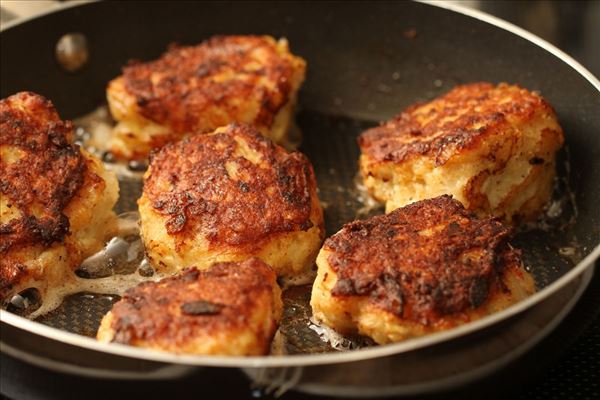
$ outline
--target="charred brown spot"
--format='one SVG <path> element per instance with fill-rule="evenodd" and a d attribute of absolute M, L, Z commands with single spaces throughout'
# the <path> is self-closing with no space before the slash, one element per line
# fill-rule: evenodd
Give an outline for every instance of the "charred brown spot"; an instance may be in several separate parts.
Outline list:
<path fill-rule="evenodd" d="M 529 162 L 530 165 L 539 165 L 544 163 L 546 161 L 542 158 L 538 157 L 534 157 L 530 159 Z"/>
<path fill-rule="evenodd" d="M 196 300 L 198 301 L 189 302 L 182 304 L 180 308 L 181 312 L 187 315 L 214 315 L 219 314 L 224 307 L 224 305 L 210 302 L 205 300 Z"/>
<path fill-rule="evenodd" d="M 245 193 L 249 192 L 250 190 L 250 188 L 248 184 L 244 182 L 240 182 L 239 185 L 241 191 Z"/>
<path fill-rule="evenodd" d="M 498 282 L 506 263 L 519 263 L 519 253 L 508 246 L 511 230 L 493 218 L 480 219 L 465 209 L 461 203 L 447 196 L 417 202 L 382 216 L 378 216 L 345 225 L 341 231 L 326 241 L 325 248 L 330 251 L 328 262 L 337 275 L 337 281 L 331 293 L 337 296 L 368 296 L 382 308 L 401 317 L 427 324 L 444 315 L 458 313 L 481 305 L 487 300 L 491 290 L 498 287 Z"/>
<path fill-rule="evenodd" d="M 480 279 L 474 278 L 469 289 L 469 299 L 471 307 L 475 308 L 483 304 L 486 299 L 488 295 L 489 289 L 489 284 L 485 278 L 478 278 Z"/>

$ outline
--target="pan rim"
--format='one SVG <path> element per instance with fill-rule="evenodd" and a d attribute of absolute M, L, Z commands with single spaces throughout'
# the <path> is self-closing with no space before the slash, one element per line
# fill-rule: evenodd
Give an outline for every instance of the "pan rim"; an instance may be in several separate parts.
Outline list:
<path fill-rule="evenodd" d="M 512 23 L 482 11 L 442 0 L 410 0 L 413 2 L 445 9 L 465 15 L 493 25 L 523 38 L 542 48 L 558 58 L 574 69 L 584 77 L 600 92 L 600 80 L 584 66 L 572 57 L 560 49 L 549 42 L 530 32 Z M 71 8 L 80 7 L 101 2 L 99 0 L 84 0 L 84 2 L 74 1 L 55 8 L 48 9 L 24 18 L 17 18 L 4 24 L 0 29 L 0 33 L 35 19 Z"/>
<path fill-rule="evenodd" d="M 60 330 L 13 314 L 4 310 L 0 310 L 0 321 L 29 332 L 67 344 L 125 357 L 175 364 L 220 367 L 252 368 L 305 366 L 334 364 L 359 361 L 389 356 L 419 349 L 450 340 L 475 332 L 516 315 L 535 305 L 552 295 L 585 271 L 600 254 L 600 246 L 598 246 L 575 267 L 553 283 L 526 299 L 506 309 L 455 328 L 398 343 L 335 353 L 287 355 L 283 356 L 223 356 L 187 355 L 164 352 L 114 343 L 103 343 L 92 338 Z"/>
<path fill-rule="evenodd" d="M 40 18 L 53 13 L 60 12 L 67 9 L 84 6 L 88 4 L 98 3 L 101 0 L 88 0 L 78 1 L 76 0 L 71 3 L 64 4 L 47 9 L 43 10 L 39 12 L 23 18 L 18 17 L 13 20 L 3 23 L 3 25 L 0 29 L 0 33 L 1 33 L 14 27 L 28 22 L 34 19 Z"/>
<path fill-rule="evenodd" d="M 461 371 L 453 375 L 435 380 L 404 385 L 397 385 L 373 388 L 366 387 L 344 387 L 341 392 L 339 386 L 335 390 L 330 390 L 324 385 L 315 384 L 299 385 L 297 389 L 306 393 L 322 395 L 338 396 L 342 395 L 352 398 L 363 398 L 369 396 L 379 397 L 416 395 L 428 392 L 433 393 L 458 387 L 489 375 L 494 371 L 504 367 L 524 354 L 548 336 L 571 312 L 589 285 L 595 272 L 588 269 L 581 274 L 581 281 L 572 297 L 568 300 L 554 317 L 535 334 L 509 352 L 504 354 L 473 370 Z"/>
<path fill-rule="evenodd" d="M 527 40 L 555 56 L 575 70 L 594 86 L 596 90 L 600 92 L 600 80 L 578 61 L 560 49 L 544 39 L 512 23 L 499 18 L 485 12 L 442 0 L 411 0 L 415 2 L 441 8 L 442 8 L 468 16 L 490 24 L 519 36 Z"/>
<path fill-rule="evenodd" d="M 562 288 L 594 264 L 595 260 L 600 257 L 600 243 L 590 253 L 573 268 L 554 282 L 522 301 L 504 310 L 450 330 L 436 333 L 398 343 L 338 353 L 292 355 L 280 356 L 209 356 L 181 355 L 119 344 L 99 342 L 95 339 L 60 330 L 16 315 L 0 309 L 0 321 L 25 331 L 67 344 L 95 351 L 131 358 L 175 364 L 217 367 L 253 368 L 306 366 L 345 363 L 389 356 L 415 350 L 453 339 L 482 329 L 520 313 L 549 297 Z M 577 61 L 553 45 L 533 34 L 513 24 L 478 10 L 470 9 L 464 6 L 431 0 L 413 0 L 419 3 L 441 8 L 477 19 L 521 37 L 544 49 L 571 67 L 588 81 L 600 93 L 600 83 L 597 78 Z M 85 4 L 76 3 L 43 12 L 31 17 L 10 22 L 3 26 L 0 32 L 42 16 L 74 7 L 97 3 L 93 1 Z"/>

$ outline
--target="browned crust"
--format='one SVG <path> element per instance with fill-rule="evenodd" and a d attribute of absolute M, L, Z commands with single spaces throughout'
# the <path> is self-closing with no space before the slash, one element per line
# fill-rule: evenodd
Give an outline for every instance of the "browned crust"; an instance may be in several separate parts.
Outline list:
<path fill-rule="evenodd" d="M 266 295 L 271 296 L 276 282 L 275 272 L 267 265 L 255 257 L 240 263 L 229 262 L 215 264 L 207 270 L 200 271 L 195 268 L 185 269 L 181 274 L 155 282 L 146 282 L 126 291 L 124 297 L 114 305 L 111 312 L 113 316 L 110 328 L 115 331 L 113 341 L 126 344 L 133 344 L 142 341 L 148 345 L 156 344 L 169 347 L 179 347 L 196 338 L 221 332 L 246 328 L 255 311 L 257 302 Z M 216 305 L 216 312 L 199 315 L 186 314 L 182 309 L 183 305 L 199 301 L 208 302 Z M 271 338 L 264 338 L 266 344 Z"/>
<path fill-rule="evenodd" d="M 276 114 L 287 102 L 292 88 L 291 84 L 294 68 L 291 60 L 281 56 L 277 51 L 276 42 L 270 38 L 262 36 L 215 36 L 195 46 L 173 46 L 157 60 L 144 63 L 133 63 L 123 68 L 125 88 L 135 98 L 139 113 L 146 118 L 159 124 L 168 126 L 173 132 L 180 134 L 198 131 L 200 117 L 208 109 L 217 105 L 229 114 L 234 116 L 237 104 L 258 100 L 261 108 L 254 121 L 256 125 L 270 127 Z M 256 61 L 254 53 L 258 50 L 265 56 L 260 69 L 247 69 L 249 64 Z M 214 77 L 222 74 L 235 74 L 236 79 L 229 79 L 223 84 Z M 270 89 L 257 84 L 264 79 L 274 83 L 274 87 Z"/>
<path fill-rule="evenodd" d="M 389 161 L 399 163 L 417 156 L 428 156 L 434 158 L 436 166 L 445 164 L 453 155 L 460 151 L 475 147 L 480 140 L 487 135 L 500 129 L 511 129 L 510 121 L 518 120 L 525 121 L 532 118 L 536 112 L 542 112 L 555 117 L 555 113 L 551 106 L 540 96 L 518 86 L 502 83 L 496 86 L 490 83 L 473 83 L 456 87 L 446 94 L 427 103 L 413 105 L 391 120 L 377 127 L 367 130 L 359 137 L 358 142 L 362 152 L 373 162 Z"/>
<path fill-rule="evenodd" d="M 22 216 L 0 225 L 0 253 L 5 253 L 14 248 L 39 243 L 48 246 L 55 242 L 63 240 L 69 229 L 69 221 L 63 211 L 74 195 L 81 187 L 86 169 L 86 163 L 77 146 L 71 143 L 72 125 L 70 121 L 61 121 L 51 102 L 36 94 L 28 92 L 22 92 L 0 101 L 0 146 L 9 146 L 18 148 L 23 156 L 15 162 L 0 161 L 0 193 L 9 199 L 10 204 L 21 210 Z M 32 208 L 36 209 L 37 216 L 33 213 Z"/>
<path fill-rule="evenodd" d="M 262 136 L 258 130 L 247 125 L 231 124 L 222 132 L 209 135 L 196 135 L 166 146 L 153 156 L 144 186 L 144 193 L 155 211 L 167 217 L 166 228 L 170 235 L 181 238 L 203 234 L 212 245 L 255 246 L 272 234 L 310 229 L 313 225 L 310 219 L 311 211 L 311 196 L 316 189 L 316 181 L 312 167 L 306 156 L 298 152 L 287 153 L 284 149 Z M 237 144 L 235 138 L 242 140 L 253 150 L 261 154 L 260 164 L 254 164 L 245 158 L 234 154 Z M 227 162 L 236 162 L 238 170 L 238 177 L 230 177 L 226 168 Z"/>
<path fill-rule="evenodd" d="M 503 290 L 501 279 L 503 268 L 520 264 L 520 252 L 509 247 L 507 241 L 512 231 L 493 218 L 479 219 L 450 196 L 445 195 L 436 198 L 417 202 L 388 214 L 350 223 L 344 226 L 342 230 L 326 241 L 324 247 L 331 252 L 328 262 L 337 275 L 338 280 L 332 291 L 333 296 L 370 296 L 373 302 L 385 310 L 405 319 L 427 324 L 434 322 L 444 315 L 459 313 L 480 305 L 496 290 Z"/>
<path fill-rule="evenodd" d="M 4 300 L 11 291 L 13 287 L 24 279 L 29 273 L 25 265 L 11 260 L 3 260 L 0 265 L 0 300 Z"/>

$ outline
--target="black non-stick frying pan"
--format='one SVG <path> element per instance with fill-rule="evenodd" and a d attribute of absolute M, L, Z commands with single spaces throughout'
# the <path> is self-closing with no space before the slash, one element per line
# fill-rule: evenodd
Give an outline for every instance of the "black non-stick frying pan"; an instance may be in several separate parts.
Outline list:
<path fill-rule="evenodd" d="M 558 224 L 552 231 L 529 232 L 518 238 L 540 289 L 536 295 L 506 311 L 458 329 L 399 344 L 342 352 L 266 357 L 235 358 L 178 356 L 122 346 L 97 343 L 92 339 L 58 330 L 56 322 L 37 323 L 2 310 L 2 351 L 46 367 L 85 375 L 167 379 L 185 373 L 191 368 L 226 367 L 242 368 L 253 380 L 279 390 L 294 387 L 307 392 L 357 396 L 420 392 L 463 383 L 493 370 L 520 355 L 553 329 L 573 306 L 591 278 L 593 261 L 600 253 L 600 86 L 591 74 L 566 55 L 541 40 L 513 26 L 480 13 L 411 2 L 319 3 L 289 2 L 171 2 L 167 3 L 103 2 L 68 8 L 5 28 L 0 36 L 1 63 L 0 76 L 2 97 L 28 89 L 50 98 L 64 118 L 77 118 L 105 103 L 105 85 L 129 59 L 154 59 L 172 42 L 192 44 L 216 34 L 265 34 L 288 37 L 293 52 L 308 60 L 308 76 L 300 96 L 300 112 L 296 120 L 305 137 L 301 148 L 313 161 L 326 210 L 328 235 L 356 217 L 359 206 L 354 189 L 358 150 L 354 141 L 360 130 L 393 116 L 409 104 L 433 98 L 456 85 L 472 81 L 511 82 L 539 92 L 555 107 L 566 136 L 566 148 L 559 157 L 560 191 L 574 193 L 575 203 L 567 205 L 565 219 L 573 223 Z M 78 32 L 86 38 L 89 58 L 84 68 L 68 73 L 55 58 L 55 46 L 62 36 Z M 577 259 L 560 257 L 562 249 L 575 247 Z M 70 317 L 69 307 L 63 309 L 62 320 Z"/>

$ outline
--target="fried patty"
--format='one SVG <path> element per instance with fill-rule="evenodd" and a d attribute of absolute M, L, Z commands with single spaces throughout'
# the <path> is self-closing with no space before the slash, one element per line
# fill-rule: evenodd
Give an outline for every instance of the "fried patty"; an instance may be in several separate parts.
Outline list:
<path fill-rule="evenodd" d="M 136 346 L 179 353 L 234 355 L 259 355 L 266 354 L 282 313 L 281 292 L 276 282 L 276 275 L 270 267 L 258 259 L 253 258 L 240 263 L 218 263 L 203 271 L 192 268 L 184 270 L 181 274 L 155 282 L 145 282 L 127 291 L 123 297 L 102 320 L 97 336 L 100 341 L 121 343 Z"/>
<path fill-rule="evenodd" d="M 564 142 L 563 133 L 552 107 L 539 95 L 515 85 L 482 83 L 475 83 L 456 87 L 446 94 L 425 104 L 415 104 L 391 120 L 362 134 L 358 140 L 361 151 L 360 168 L 366 186 L 374 197 L 386 203 L 387 212 L 415 201 L 450 193 L 468 208 L 484 215 L 491 213 L 513 223 L 534 218 L 548 201 L 551 195 L 555 173 L 555 155 Z"/>
<path fill-rule="evenodd" d="M 61 120 L 52 103 L 41 96 L 30 92 L 21 92 L 0 101 L 0 193 L 0 299 L 5 299 L 18 291 L 34 286 L 44 292 L 48 284 L 60 284 L 79 263 L 85 257 L 98 250 L 116 226 L 116 218 L 112 210 L 118 196 L 118 185 L 114 175 L 105 170 L 101 162 L 90 154 L 73 144 L 73 130 L 71 122 Z"/>
<path fill-rule="evenodd" d="M 141 218 L 141 231 L 148 257 L 158 270 L 172 272 L 193 265 L 202 270 L 217 261 L 237 261 L 256 256 L 272 266 L 279 276 L 292 277 L 310 271 L 324 235 L 323 213 L 316 193 L 316 181 L 312 167 L 307 157 L 298 152 L 289 153 L 262 136 L 259 131 L 248 125 L 232 124 L 209 134 L 199 134 L 166 146 L 153 156 L 145 178 L 142 198 L 138 201 Z"/>
<path fill-rule="evenodd" d="M 326 240 L 317 259 L 318 275 L 313 287 L 311 303 L 315 319 L 342 333 L 359 333 L 370 337 L 380 344 L 399 341 L 459 325 L 507 307 L 533 293 L 535 289 L 533 278 L 523 269 L 519 251 L 508 244 L 512 230 L 494 218 L 479 218 L 450 196 L 445 195 L 437 198 L 420 201 L 394 211 L 388 214 L 346 224 L 338 233 Z"/>
<path fill-rule="evenodd" d="M 186 134 L 210 132 L 219 127 L 235 122 L 254 124 L 264 135 L 278 142 L 283 141 L 291 120 L 297 92 L 304 79 L 306 65 L 304 60 L 290 53 L 286 39 L 276 40 L 269 36 L 215 36 L 195 46 L 173 46 L 157 60 L 143 63 L 133 62 L 123 68 L 123 75 L 110 82 L 106 93 L 112 115 L 118 121 L 110 147 L 113 153 L 118 157 L 129 159 L 146 157 L 152 149 L 181 138 Z"/>

